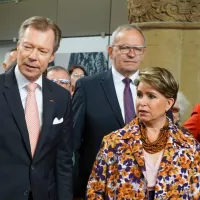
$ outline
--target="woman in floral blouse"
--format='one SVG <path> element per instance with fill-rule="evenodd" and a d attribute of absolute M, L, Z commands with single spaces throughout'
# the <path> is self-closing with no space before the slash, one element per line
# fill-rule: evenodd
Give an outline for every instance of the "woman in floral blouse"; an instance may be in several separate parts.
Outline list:
<path fill-rule="evenodd" d="M 140 71 L 139 76 L 135 83 L 137 90 L 137 96 L 136 105 L 138 118 L 135 119 L 123 128 L 111 133 L 104 137 L 101 148 L 96 158 L 88 183 L 86 199 L 91 200 L 148 200 L 177 200 L 200 200 L 200 145 L 189 132 L 173 124 L 171 120 L 166 117 L 166 113 L 173 105 L 176 99 L 178 90 L 178 85 L 170 72 L 163 68 L 153 67 Z"/>

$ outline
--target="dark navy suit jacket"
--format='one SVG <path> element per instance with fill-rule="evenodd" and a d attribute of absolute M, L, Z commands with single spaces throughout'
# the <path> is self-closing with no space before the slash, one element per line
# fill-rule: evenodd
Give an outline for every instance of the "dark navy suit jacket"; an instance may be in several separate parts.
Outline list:
<path fill-rule="evenodd" d="M 101 140 L 102 142 L 103 137 L 113 131 L 123 127 L 125 125 L 123 119 L 121 112 L 114 85 L 113 78 L 111 70 L 100 74 L 89 77 L 82 78 L 77 81 L 76 89 L 72 100 L 74 115 L 73 127 L 74 129 L 74 144 L 76 159 L 75 167 L 74 186 L 74 193 L 75 197 L 84 197 L 85 195 L 86 187 L 91 170 L 97 154 L 100 148 Z"/>
<path fill-rule="evenodd" d="M 14 72 L 14 67 L 6 73 L 1 75 L 0 76 L 0 200 L 28 200 L 29 191 L 31 191 L 35 200 L 68 200 L 72 199 L 73 192 L 72 185 L 72 146 L 71 105 L 70 94 L 64 89 L 43 77 L 43 122 L 37 147 L 33 159 L 31 154 L 29 138 L 25 120 L 24 110 L 22 104 Z M 63 118 L 63 122 L 59 124 L 53 125 L 53 120 L 56 118 L 60 119 Z"/>

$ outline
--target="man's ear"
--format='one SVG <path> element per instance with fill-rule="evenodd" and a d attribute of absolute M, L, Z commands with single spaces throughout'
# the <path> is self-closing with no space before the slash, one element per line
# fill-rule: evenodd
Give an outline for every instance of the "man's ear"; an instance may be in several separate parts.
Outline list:
<path fill-rule="evenodd" d="M 145 48 L 144 51 L 143 56 L 146 56 L 148 52 L 147 48 Z"/>
<path fill-rule="evenodd" d="M 112 59 L 113 59 L 113 47 L 112 46 L 108 46 L 107 50 L 108 52 L 109 57 Z"/>
<path fill-rule="evenodd" d="M 6 71 L 6 63 L 3 63 L 2 66 L 3 66 L 5 73 Z"/>
<path fill-rule="evenodd" d="M 49 59 L 49 63 L 52 62 L 55 58 L 55 54 L 54 52 L 51 56 L 50 61 Z"/>
<path fill-rule="evenodd" d="M 20 40 L 17 42 L 16 48 L 17 46 L 17 52 L 19 50 Z"/>

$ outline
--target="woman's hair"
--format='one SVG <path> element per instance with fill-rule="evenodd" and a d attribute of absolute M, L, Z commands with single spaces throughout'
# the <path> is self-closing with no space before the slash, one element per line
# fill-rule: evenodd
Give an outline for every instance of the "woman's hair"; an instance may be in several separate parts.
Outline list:
<path fill-rule="evenodd" d="M 83 67 L 79 65 L 73 65 L 69 67 L 68 71 L 70 75 L 72 74 L 75 69 L 81 69 L 86 77 L 88 75 L 84 67 Z"/>
<path fill-rule="evenodd" d="M 173 76 L 167 69 L 158 67 L 150 67 L 145 69 L 144 69 L 139 72 L 139 76 L 135 81 L 136 88 L 138 86 L 140 82 L 143 82 L 148 84 L 155 88 L 158 91 L 167 98 L 173 98 L 175 102 L 176 100 L 179 87 L 178 83 Z"/>

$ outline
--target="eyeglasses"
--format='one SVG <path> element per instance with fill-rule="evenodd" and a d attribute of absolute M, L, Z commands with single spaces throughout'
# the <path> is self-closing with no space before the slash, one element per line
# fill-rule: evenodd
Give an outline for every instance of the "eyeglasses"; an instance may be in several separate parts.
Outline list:
<path fill-rule="evenodd" d="M 83 74 L 73 73 L 75 74 L 70 75 L 76 78 L 80 78 L 86 76 Z"/>
<path fill-rule="evenodd" d="M 177 113 L 180 112 L 180 108 L 174 107 L 171 109 L 173 113 Z"/>
<path fill-rule="evenodd" d="M 56 83 L 60 82 L 62 84 L 70 84 L 70 81 L 65 79 L 52 79 L 52 82 Z"/>
<path fill-rule="evenodd" d="M 122 45 L 113 45 L 113 48 L 115 46 L 119 48 L 119 49 L 122 54 L 126 54 L 130 53 L 131 49 L 133 49 L 134 53 L 137 55 L 142 55 L 144 52 L 146 48 L 145 46 L 136 46 Z"/>

